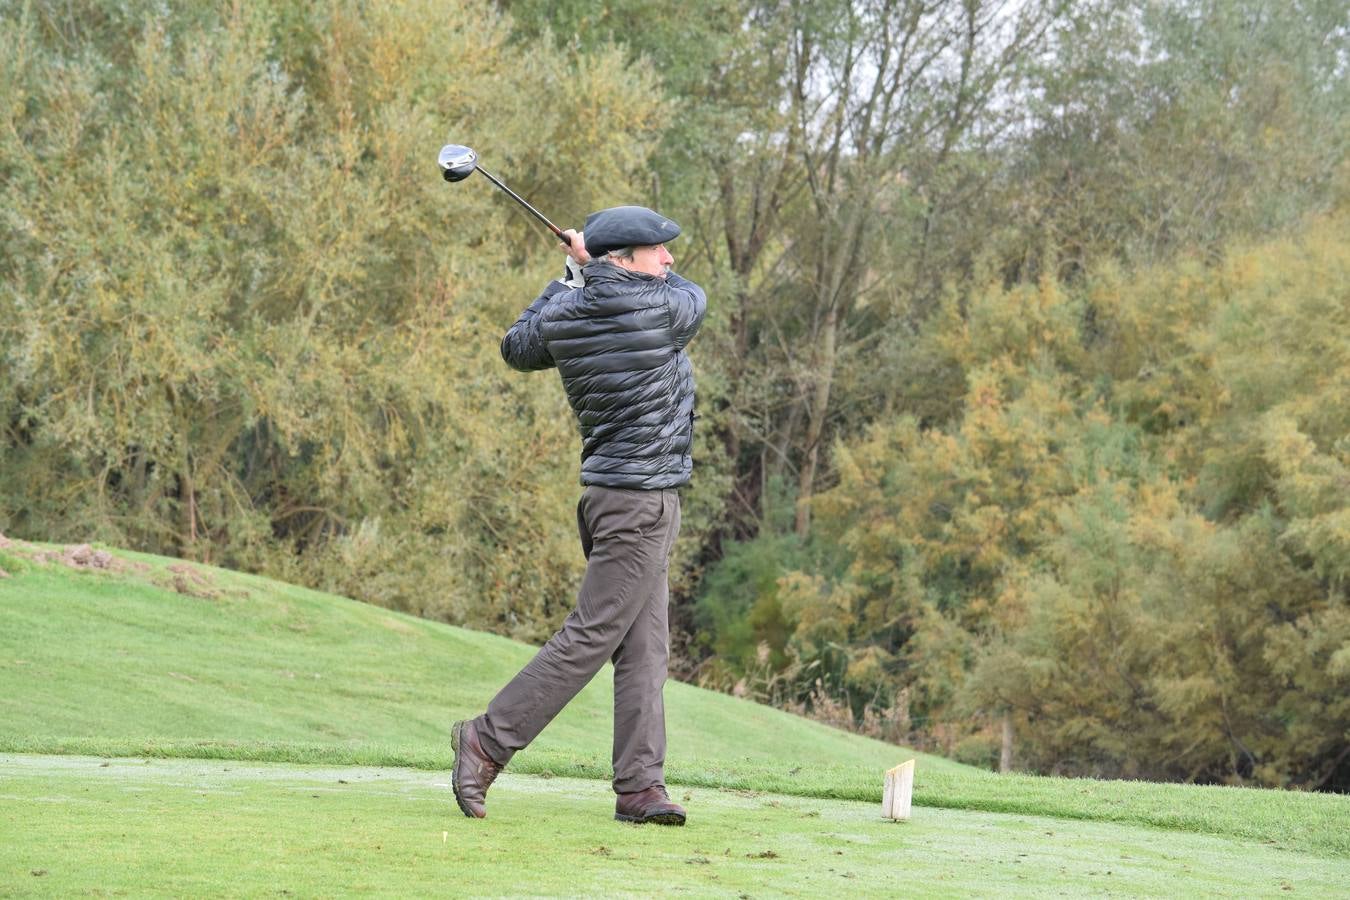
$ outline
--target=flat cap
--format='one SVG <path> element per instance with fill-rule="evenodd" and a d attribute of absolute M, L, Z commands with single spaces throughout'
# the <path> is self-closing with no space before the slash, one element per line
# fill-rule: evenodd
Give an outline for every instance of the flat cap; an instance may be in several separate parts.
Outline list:
<path fill-rule="evenodd" d="M 657 245 L 672 240 L 682 232 L 675 222 L 648 208 L 637 206 L 621 206 L 597 211 L 588 216 L 584 228 L 586 250 L 593 257 L 598 257 L 612 250 L 633 246 Z"/>

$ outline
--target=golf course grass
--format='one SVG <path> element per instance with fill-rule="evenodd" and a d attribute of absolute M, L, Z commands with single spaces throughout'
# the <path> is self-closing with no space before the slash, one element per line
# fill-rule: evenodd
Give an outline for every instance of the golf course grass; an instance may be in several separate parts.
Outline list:
<path fill-rule="evenodd" d="M 928 894 L 1085 892 L 1167 896 L 1213 893 L 1335 895 L 1350 883 L 1350 797 L 1289 792 L 997 775 L 831 729 L 748 702 L 672 682 L 666 691 L 672 793 L 690 809 L 686 829 L 637 828 L 613 822 L 608 783 L 612 691 L 604 671 L 492 787 L 487 821 L 464 820 L 448 792 L 449 724 L 477 712 L 534 651 L 523 645 L 256 577 L 113 550 L 112 569 L 65 565 L 58 548 L 13 544 L 0 549 L 0 601 L 0 894 L 110 892 L 141 894 L 414 894 L 454 890 L 493 894 L 898 892 Z M 915 817 L 902 825 L 880 819 L 881 771 L 916 756 Z"/>
<path fill-rule="evenodd" d="M 506 775 L 492 788 L 490 818 L 479 822 L 448 815 L 446 776 L 402 768 L 347 768 L 175 760 L 101 760 L 82 757 L 0 757 L 0 808 L 16 809 L 24 840 L 0 843 L 0 874 L 16 873 L 8 885 L 71 896 L 96 889 L 133 894 L 437 895 L 472 886 L 473 894 L 551 895 L 950 895 L 1034 896 L 1061 892 L 1171 897 L 1181 892 L 1231 896 L 1277 895 L 1334 896 L 1350 870 L 1346 863 L 1208 836 L 1032 816 L 926 809 L 907 824 L 881 821 L 873 804 L 695 788 L 674 793 L 697 815 L 684 829 L 631 826 L 612 821 L 612 795 L 603 781 Z"/>

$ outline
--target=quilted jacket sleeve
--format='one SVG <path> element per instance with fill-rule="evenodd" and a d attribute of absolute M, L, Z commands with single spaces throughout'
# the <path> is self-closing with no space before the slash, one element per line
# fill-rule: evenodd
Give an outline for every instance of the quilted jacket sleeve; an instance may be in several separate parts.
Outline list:
<path fill-rule="evenodd" d="M 670 304 L 671 326 L 677 349 L 683 350 L 697 333 L 706 313 L 706 298 L 703 290 L 696 284 L 672 272 L 667 275 L 666 283 L 670 288 Z"/>
<path fill-rule="evenodd" d="M 568 286 L 558 281 L 553 281 L 547 286 L 542 294 L 524 311 L 502 339 L 501 352 L 503 359 L 513 368 L 523 371 L 535 371 L 553 367 L 555 363 L 542 338 L 539 327 L 539 315 L 554 297 L 569 290 Z"/>

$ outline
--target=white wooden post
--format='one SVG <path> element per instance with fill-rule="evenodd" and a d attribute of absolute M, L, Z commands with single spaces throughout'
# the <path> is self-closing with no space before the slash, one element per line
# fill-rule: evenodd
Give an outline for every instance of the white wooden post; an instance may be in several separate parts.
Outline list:
<path fill-rule="evenodd" d="M 885 772 L 883 798 L 883 817 L 899 821 L 909 820 L 910 816 L 915 764 L 916 760 L 910 760 Z"/>

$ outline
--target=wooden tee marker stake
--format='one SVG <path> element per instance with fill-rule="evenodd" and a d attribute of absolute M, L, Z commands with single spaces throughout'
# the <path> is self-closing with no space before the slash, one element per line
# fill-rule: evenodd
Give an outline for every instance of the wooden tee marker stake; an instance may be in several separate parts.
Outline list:
<path fill-rule="evenodd" d="M 915 765 L 916 760 L 910 760 L 887 771 L 885 777 L 882 806 L 883 817 L 897 821 L 904 821 L 910 818 Z"/>

